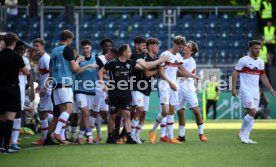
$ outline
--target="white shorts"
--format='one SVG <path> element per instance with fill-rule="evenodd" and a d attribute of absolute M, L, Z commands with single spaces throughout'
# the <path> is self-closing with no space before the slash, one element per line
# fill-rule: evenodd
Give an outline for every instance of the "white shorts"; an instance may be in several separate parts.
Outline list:
<path fill-rule="evenodd" d="M 80 109 L 86 107 L 90 110 L 92 108 L 92 104 L 94 99 L 94 96 L 90 95 L 88 95 L 79 93 L 74 96 L 76 96 L 76 100 L 78 105 L 78 109 L 79 107 Z"/>
<path fill-rule="evenodd" d="M 58 88 L 53 91 L 54 104 L 57 105 L 68 103 L 73 103 L 74 99 L 73 101 L 73 93 L 72 88 Z"/>
<path fill-rule="evenodd" d="M 249 94 L 245 94 L 247 95 L 240 95 L 241 101 L 244 108 L 253 109 L 253 108 L 257 109 L 259 106 L 260 99 L 259 98 L 255 98 L 251 95 Z"/>
<path fill-rule="evenodd" d="M 25 84 L 19 84 L 20 89 L 21 103 L 21 110 L 23 111 L 24 110 L 25 102 Z"/>
<path fill-rule="evenodd" d="M 176 91 L 174 91 L 169 88 L 167 89 L 159 89 L 159 94 L 160 104 L 178 105 L 178 92 Z"/>
<path fill-rule="evenodd" d="M 147 96 L 142 93 L 138 91 L 131 91 L 132 101 L 132 106 L 139 107 L 143 107 L 144 109 L 144 111 L 148 111 L 149 107 L 149 96 Z"/>
<path fill-rule="evenodd" d="M 49 111 L 53 111 L 53 104 L 51 99 L 51 95 L 47 95 L 49 94 L 45 95 L 44 97 L 40 97 L 39 108 L 39 112 Z"/>
<path fill-rule="evenodd" d="M 107 93 L 103 91 L 99 90 L 96 90 L 96 94 L 92 103 L 91 109 L 96 112 L 103 111 L 108 111 L 109 109 L 108 103 L 107 105 L 105 101 L 105 100 L 107 97 Z"/>
<path fill-rule="evenodd" d="M 190 109 L 198 106 L 199 104 L 198 105 L 198 100 L 196 92 L 192 91 L 188 91 L 181 89 L 180 89 L 178 93 L 179 101 L 179 103 L 175 108 L 177 112 L 179 110 L 185 108 L 185 104 L 187 103 L 188 104 L 188 108 Z"/>

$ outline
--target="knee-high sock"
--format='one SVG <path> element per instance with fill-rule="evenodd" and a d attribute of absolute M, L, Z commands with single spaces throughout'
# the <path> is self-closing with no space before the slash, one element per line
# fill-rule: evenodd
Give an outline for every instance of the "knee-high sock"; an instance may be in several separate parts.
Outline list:
<path fill-rule="evenodd" d="M 131 136 L 135 136 L 137 125 L 138 127 L 139 121 L 135 119 L 134 119 L 132 119 L 131 124 Z"/>
<path fill-rule="evenodd" d="M 102 118 L 100 114 L 99 113 L 96 119 L 96 122 L 97 126 L 96 124 L 97 135 L 100 136 L 101 136 L 101 128 L 103 119 Z"/>
<path fill-rule="evenodd" d="M 46 119 L 42 120 L 41 121 L 41 139 L 44 141 L 46 139 L 48 131 L 48 120 Z"/>
<path fill-rule="evenodd" d="M 16 144 L 19 136 L 21 125 L 21 118 L 17 118 L 15 119 L 14 119 L 13 123 L 13 127 L 11 137 L 11 142 L 12 144 Z"/>
<path fill-rule="evenodd" d="M 53 115 L 49 113 L 47 119 L 49 123 L 52 121 L 53 117 Z"/>
<path fill-rule="evenodd" d="M 6 122 L 2 121 L 0 121 L 0 148 L 2 148 L 3 147 L 4 135 L 5 128 L 6 124 Z"/>
<path fill-rule="evenodd" d="M 6 150 L 7 149 L 9 148 L 9 144 L 11 136 L 13 125 L 13 120 L 8 120 L 7 119 L 6 124 L 4 131 L 4 142 L 3 146 Z"/>
<path fill-rule="evenodd" d="M 57 122 L 56 128 L 54 133 L 59 134 L 61 133 L 61 130 L 63 126 L 65 126 L 66 123 L 69 117 L 69 114 L 65 111 L 59 116 L 58 120 L 58 124 Z"/>
<path fill-rule="evenodd" d="M 162 114 L 161 116 L 161 111 L 157 116 L 152 129 L 155 133 L 157 129 L 163 118 Z"/>
<path fill-rule="evenodd" d="M 167 117 L 164 117 L 161 122 L 160 127 L 160 137 L 165 137 L 166 135 L 166 131 L 167 127 L 166 129 L 167 125 Z"/>
<path fill-rule="evenodd" d="M 198 127 L 198 134 L 204 134 L 204 127 L 203 123 L 201 124 L 199 124 Z"/>
<path fill-rule="evenodd" d="M 181 137 L 185 136 L 185 126 L 179 126 L 179 136 Z"/>
<path fill-rule="evenodd" d="M 136 138 L 140 138 L 140 134 L 143 128 L 143 125 L 139 124 L 138 125 L 136 128 L 136 130 L 135 134 Z"/>
<path fill-rule="evenodd" d="M 168 115 L 167 118 L 167 123 L 168 137 L 169 139 L 173 139 L 174 138 L 173 133 L 173 129 L 174 119 L 174 115 Z"/>

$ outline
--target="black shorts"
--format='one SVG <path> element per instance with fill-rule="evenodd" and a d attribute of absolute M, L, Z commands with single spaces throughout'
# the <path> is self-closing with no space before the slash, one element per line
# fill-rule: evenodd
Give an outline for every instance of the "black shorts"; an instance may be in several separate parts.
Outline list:
<path fill-rule="evenodd" d="M 118 112 L 119 109 L 130 110 L 130 106 L 131 98 L 130 93 L 124 94 L 109 93 L 108 95 L 109 100 L 110 112 L 112 114 Z"/>
<path fill-rule="evenodd" d="M 12 112 L 21 112 L 21 102 L 20 89 L 19 85 L 12 85 L 14 86 L 8 85 L 0 85 L 0 114 L 5 114 L 7 111 Z"/>

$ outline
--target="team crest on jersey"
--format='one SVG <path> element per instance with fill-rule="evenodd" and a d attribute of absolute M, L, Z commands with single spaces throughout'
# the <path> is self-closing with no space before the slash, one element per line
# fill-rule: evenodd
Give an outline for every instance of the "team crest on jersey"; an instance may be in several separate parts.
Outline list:
<path fill-rule="evenodd" d="M 126 66 L 129 70 L 130 67 L 130 64 L 126 64 Z"/>
<path fill-rule="evenodd" d="M 164 97 L 166 98 L 163 98 L 164 102 L 167 102 L 168 98 Z"/>
<path fill-rule="evenodd" d="M 248 107 L 251 107 L 252 106 L 252 102 L 249 102 L 248 105 Z"/>
<path fill-rule="evenodd" d="M 115 74 L 115 76 L 120 76 L 120 72 L 118 71 L 116 71 Z"/>

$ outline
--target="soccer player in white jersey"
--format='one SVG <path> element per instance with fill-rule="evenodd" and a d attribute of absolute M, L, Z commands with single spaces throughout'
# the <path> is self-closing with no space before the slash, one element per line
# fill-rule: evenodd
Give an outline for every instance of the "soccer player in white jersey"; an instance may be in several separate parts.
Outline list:
<path fill-rule="evenodd" d="M 156 119 L 153 127 L 150 131 L 150 143 L 154 144 L 156 143 L 155 134 L 158 127 L 163 118 L 167 116 L 168 143 L 175 144 L 180 144 L 180 142 L 174 138 L 173 133 L 174 113 L 175 105 L 178 105 L 177 81 L 176 78 L 177 72 L 188 77 L 199 78 L 193 74 L 188 72 L 182 65 L 183 63 L 183 59 L 179 53 L 183 50 L 186 42 L 184 37 L 179 35 L 174 38 L 173 43 L 173 47 L 166 51 L 161 54 L 160 57 L 165 57 L 163 56 L 169 57 L 167 61 L 159 66 L 159 73 L 161 78 L 158 84 L 159 93 L 160 97 L 160 103 L 162 106 L 162 111 L 158 115 Z"/>
<path fill-rule="evenodd" d="M 45 43 L 43 39 L 38 38 L 33 41 L 33 44 L 36 54 L 40 57 L 38 63 L 39 76 L 40 78 L 39 87 L 40 93 L 39 116 L 41 124 L 41 139 L 35 142 L 32 142 L 32 144 L 37 145 L 43 145 L 48 133 L 48 118 L 49 118 L 51 122 L 53 116 L 52 116 L 51 112 L 53 111 L 53 106 L 51 98 L 51 91 L 50 89 L 46 89 L 45 85 L 45 81 L 48 80 L 49 74 L 49 70 L 50 58 L 49 54 L 46 53 L 44 47 L 45 47 Z"/>
<path fill-rule="evenodd" d="M 260 96 L 259 92 L 259 82 L 260 78 L 263 83 L 269 90 L 272 96 L 275 96 L 275 92 L 268 80 L 268 79 L 265 73 L 264 66 L 264 61 L 257 56 L 259 56 L 262 45 L 261 41 L 253 40 L 248 43 L 249 49 L 249 55 L 242 57 L 238 62 L 232 75 L 232 95 L 237 97 L 236 82 L 239 73 L 240 75 L 240 84 L 239 95 L 241 99 L 243 107 L 248 111 L 244 118 L 240 131 L 238 135 L 242 143 L 249 144 L 255 144 L 258 143 L 250 139 L 250 133 L 252 130 L 254 122 L 254 118 L 256 113 L 256 109 L 259 105 Z"/>
<path fill-rule="evenodd" d="M 194 83 L 194 79 L 181 76 L 181 77 L 178 78 L 178 86 L 179 90 L 178 91 L 179 103 L 176 107 L 177 115 L 178 113 L 179 123 L 179 135 L 177 139 L 182 142 L 185 141 L 185 121 L 186 123 L 185 116 L 185 103 L 189 103 L 188 104 L 189 109 L 193 111 L 196 119 L 196 122 L 198 126 L 198 132 L 200 140 L 203 142 L 207 141 L 207 137 L 205 136 L 203 132 L 204 128 L 203 127 L 203 123 L 198 105 L 198 100 L 196 90 Z M 198 47 L 196 43 L 190 40 L 184 48 L 184 61 L 182 65 L 183 65 L 186 70 L 194 74 L 195 74 L 196 70 L 196 63 L 193 57 L 198 51 Z"/>

